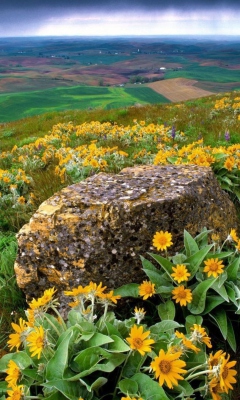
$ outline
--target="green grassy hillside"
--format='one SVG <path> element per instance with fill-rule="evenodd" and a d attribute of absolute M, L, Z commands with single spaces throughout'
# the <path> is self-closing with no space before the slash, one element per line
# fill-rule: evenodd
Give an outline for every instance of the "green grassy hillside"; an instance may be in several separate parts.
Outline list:
<path fill-rule="evenodd" d="M 132 88 L 116 87 L 76 86 L 74 87 L 60 87 L 43 90 L 3 94 L 0 94 L 0 123 L 17 120 L 26 117 L 42 114 L 51 111 L 75 110 L 85 110 L 95 108 L 108 109 L 132 106 L 137 103 L 143 104 L 164 103 L 170 102 L 161 95 L 149 88 L 145 87 Z"/>

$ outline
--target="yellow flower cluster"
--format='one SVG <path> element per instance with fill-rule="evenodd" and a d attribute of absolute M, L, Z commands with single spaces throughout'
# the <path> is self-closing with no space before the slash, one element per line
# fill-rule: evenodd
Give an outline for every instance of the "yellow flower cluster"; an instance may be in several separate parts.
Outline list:
<path fill-rule="evenodd" d="M 238 171 L 240 168 L 240 144 L 237 144 L 229 146 L 223 146 L 216 148 L 209 146 L 204 146 L 202 140 L 199 141 L 190 144 L 179 149 L 175 147 L 170 148 L 167 146 L 162 145 L 161 148 L 156 155 L 154 161 L 154 165 L 158 165 L 160 164 L 165 165 L 170 163 L 179 164 L 192 164 L 202 166 L 220 166 L 223 162 L 223 167 L 231 172 L 235 167 Z M 224 158 L 224 162 L 220 161 Z"/>

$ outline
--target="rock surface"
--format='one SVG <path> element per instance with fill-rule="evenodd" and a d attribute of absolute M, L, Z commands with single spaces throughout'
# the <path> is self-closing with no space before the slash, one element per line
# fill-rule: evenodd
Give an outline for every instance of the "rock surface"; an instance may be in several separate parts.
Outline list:
<path fill-rule="evenodd" d="M 124 169 L 117 175 L 100 173 L 80 183 L 72 185 L 57 193 L 41 205 L 28 224 L 21 229 L 18 235 L 19 250 L 15 265 L 15 270 L 18 284 L 29 298 L 36 297 L 49 287 L 57 287 L 60 299 L 62 291 L 70 288 L 88 284 L 90 280 L 98 283 L 101 281 L 111 289 L 130 282 L 140 282 L 147 277 L 142 271 L 140 255 L 146 256 L 148 251 L 157 252 L 152 246 L 152 239 L 155 232 L 161 230 L 172 232 L 174 245 L 170 248 L 173 254 L 182 247 L 184 228 L 194 236 L 204 228 L 213 229 L 224 241 L 231 228 L 237 228 L 237 218 L 235 208 L 226 193 L 222 191 L 213 173 L 210 168 L 185 165 L 167 166 L 142 166 Z"/>

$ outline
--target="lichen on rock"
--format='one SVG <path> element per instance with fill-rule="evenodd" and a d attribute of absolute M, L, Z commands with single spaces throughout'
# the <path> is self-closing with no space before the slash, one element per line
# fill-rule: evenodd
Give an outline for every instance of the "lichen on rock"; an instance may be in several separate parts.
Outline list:
<path fill-rule="evenodd" d="M 62 291 L 80 285 L 87 285 L 89 281 L 102 282 L 111 289 L 130 282 L 139 282 L 146 277 L 142 270 L 140 255 L 146 256 L 147 252 L 157 252 L 152 246 L 152 239 L 155 232 L 160 230 L 172 232 L 173 238 L 172 252 L 178 251 L 183 243 L 183 230 L 185 229 L 194 236 L 204 228 L 213 229 L 224 241 L 231 228 L 237 228 L 238 221 L 235 208 L 229 197 L 220 187 L 210 168 L 191 165 L 169 165 L 165 166 L 141 166 L 123 169 L 119 174 L 99 173 L 79 183 L 67 187 L 54 195 L 43 203 L 28 223 L 18 232 L 18 254 L 15 264 L 15 270 L 18 284 L 29 298 L 36 297 L 48 287 L 56 286 L 61 297 Z"/>

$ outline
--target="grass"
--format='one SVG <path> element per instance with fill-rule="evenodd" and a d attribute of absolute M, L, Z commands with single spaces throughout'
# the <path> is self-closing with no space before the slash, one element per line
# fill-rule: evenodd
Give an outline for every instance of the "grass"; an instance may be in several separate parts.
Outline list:
<path fill-rule="evenodd" d="M 132 106 L 136 103 L 165 103 L 169 101 L 149 88 L 143 87 L 131 89 L 126 89 L 122 87 L 104 87 L 76 86 L 74 87 L 60 87 L 43 90 L 13 93 L 0 95 L 0 123 L 17 120 L 21 118 L 42 114 L 50 111 L 55 112 L 66 110 L 80 109 L 85 110 L 95 108 L 108 109 Z"/>

